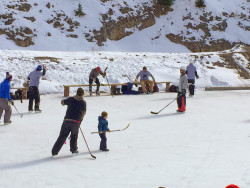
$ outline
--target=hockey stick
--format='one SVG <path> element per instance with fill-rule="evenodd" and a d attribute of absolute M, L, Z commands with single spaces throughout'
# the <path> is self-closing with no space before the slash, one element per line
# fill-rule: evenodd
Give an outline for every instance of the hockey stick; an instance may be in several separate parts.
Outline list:
<path fill-rule="evenodd" d="M 83 137 L 87 146 L 89 152 L 92 158 L 96 159 L 96 156 L 93 155 L 90 150 L 85 138 L 81 128 L 80 126 L 80 130 Z"/>
<path fill-rule="evenodd" d="M 155 112 L 151 111 L 152 114 L 158 114 L 162 111 L 167 107 L 181 96 L 182 96 L 182 94 L 180 95 L 172 101 L 159 111 L 157 112 Z"/>
<path fill-rule="evenodd" d="M 116 130 L 106 131 L 104 132 L 112 132 L 123 131 L 127 129 L 130 125 L 130 122 L 125 128 Z M 91 134 L 102 133 L 100 132 L 91 132 Z"/>
<path fill-rule="evenodd" d="M 24 114 L 19 113 L 19 112 L 14 104 L 13 105 L 20 116 L 22 119 L 23 115 Z"/>
<path fill-rule="evenodd" d="M 109 83 L 107 75 L 106 74 L 106 79 L 108 83 L 109 88 L 112 96 L 114 99 L 113 91 L 112 93 L 111 87 Z M 107 69 L 107 68 L 106 67 L 106 69 Z"/>

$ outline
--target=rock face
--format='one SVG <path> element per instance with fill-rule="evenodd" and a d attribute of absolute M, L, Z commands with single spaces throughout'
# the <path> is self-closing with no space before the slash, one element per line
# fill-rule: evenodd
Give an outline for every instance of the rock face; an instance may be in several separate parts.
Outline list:
<path fill-rule="evenodd" d="M 99 46 L 103 46 L 103 43 L 107 41 L 107 39 L 112 40 L 120 40 L 125 37 L 130 35 L 133 34 L 133 31 L 128 29 L 138 28 L 136 29 L 141 30 L 152 26 L 156 23 L 155 21 L 155 17 L 159 17 L 162 15 L 166 15 L 169 11 L 173 11 L 173 9 L 169 8 L 169 7 L 158 4 L 154 4 L 154 5 L 155 6 L 151 7 L 144 6 L 142 10 L 141 11 L 137 11 L 137 15 L 132 14 L 133 9 L 126 7 L 120 9 L 121 13 L 127 15 L 124 17 L 118 17 L 118 21 L 111 20 L 111 16 L 113 15 L 112 10 L 111 8 L 108 13 L 108 14 L 103 15 L 102 18 L 103 27 L 99 30 L 94 30 L 92 31 L 93 35 L 86 34 L 85 37 L 91 42 L 96 41 Z"/>
<path fill-rule="evenodd" d="M 230 49 L 236 45 L 236 43 L 230 43 L 230 42 L 223 39 L 217 40 L 210 40 L 207 44 L 207 41 L 205 40 L 195 41 L 191 41 L 191 39 L 187 41 L 186 41 L 184 37 L 180 35 L 168 34 L 165 36 L 172 42 L 186 46 L 190 51 L 195 52 L 211 52 L 220 51 L 228 49 Z"/>

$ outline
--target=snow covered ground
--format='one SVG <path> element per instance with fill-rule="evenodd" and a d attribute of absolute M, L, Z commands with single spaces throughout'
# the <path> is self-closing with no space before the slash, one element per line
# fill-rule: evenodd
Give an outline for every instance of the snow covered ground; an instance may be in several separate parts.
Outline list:
<path fill-rule="evenodd" d="M 40 64 L 46 65 L 48 69 L 47 73 L 43 80 L 41 80 L 41 88 L 40 90 L 42 94 L 63 93 L 63 85 L 82 84 L 87 84 L 89 75 L 91 69 L 99 66 L 103 69 L 108 66 L 107 75 L 110 83 L 125 83 L 129 81 L 126 75 L 133 81 L 143 66 L 147 66 L 148 70 L 153 74 L 157 81 L 169 81 L 176 85 L 178 84 L 179 74 L 179 70 L 181 66 L 188 66 L 190 58 L 192 61 L 196 55 L 197 58 L 195 62 L 200 79 L 196 83 L 197 88 L 203 88 L 207 86 L 250 86 L 250 80 L 244 79 L 240 77 L 237 70 L 226 68 L 225 61 L 221 58 L 220 54 L 232 53 L 231 51 L 208 53 L 135 53 L 113 52 L 68 52 L 30 51 L 0 50 L 0 63 L 1 67 L 0 80 L 4 79 L 5 75 L 5 72 L 10 72 L 13 76 L 13 81 L 12 83 L 14 87 L 22 87 L 30 72 L 36 68 Z M 235 49 L 233 57 L 245 70 L 250 71 L 245 67 L 249 67 L 249 62 L 241 53 L 243 49 Z M 100 82 L 104 84 L 108 81 L 100 76 Z M 101 89 L 107 91 L 108 87 L 102 87 Z M 160 89 L 163 90 L 165 86 L 159 85 Z"/>
<path fill-rule="evenodd" d="M 187 112 L 183 114 L 175 114 L 176 104 L 172 104 L 159 115 L 151 115 L 150 111 L 157 111 L 177 96 L 173 93 L 160 93 L 152 95 L 128 96 L 115 96 L 85 97 L 88 107 L 86 116 L 81 126 L 84 132 L 89 145 L 97 159 L 93 160 L 88 153 L 83 137 L 79 134 L 78 142 L 80 154 L 72 158 L 69 149 L 69 143 L 64 145 L 57 159 L 51 158 L 51 149 L 58 135 L 66 108 L 60 105 L 61 95 L 48 95 L 42 96 L 41 107 L 43 113 L 33 114 L 27 113 L 28 100 L 23 103 L 16 102 L 16 106 L 25 116 L 21 119 L 13 108 L 12 124 L 8 126 L 0 126 L 0 187 L 10 188 L 29 187 L 43 188 L 48 187 L 86 187 L 97 188 L 101 187 L 114 188 L 155 188 L 161 186 L 169 188 L 222 188 L 231 183 L 237 184 L 242 188 L 250 188 L 250 127 L 249 108 L 250 102 L 249 97 L 250 91 L 242 91 L 212 92 L 197 91 L 196 97 L 187 99 Z M 98 135 L 91 135 L 90 132 L 97 130 L 97 117 L 105 109 L 109 114 L 109 128 L 114 129 L 123 128 L 129 121 L 131 125 L 125 132 L 108 133 L 108 147 L 111 152 L 105 153 L 98 151 L 100 139 Z"/>

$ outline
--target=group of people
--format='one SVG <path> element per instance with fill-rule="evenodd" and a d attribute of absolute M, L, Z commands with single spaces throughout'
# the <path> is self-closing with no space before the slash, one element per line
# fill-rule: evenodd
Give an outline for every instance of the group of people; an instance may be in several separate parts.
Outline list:
<path fill-rule="evenodd" d="M 61 104 L 67 106 L 67 110 L 63 122 L 59 136 L 54 145 L 52 149 L 52 154 L 53 156 L 57 155 L 70 133 L 70 151 L 73 153 L 78 153 L 77 141 L 80 125 L 86 113 L 87 107 L 86 102 L 83 98 L 84 94 L 84 90 L 82 88 L 78 88 L 75 96 L 71 97 L 61 101 Z M 178 89 L 177 99 L 177 103 L 178 107 L 177 112 L 185 112 L 186 108 L 186 92 L 189 88 L 189 95 L 192 96 L 194 95 L 195 83 L 195 78 L 199 78 L 195 67 L 191 61 L 187 68 L 183 67 L 180 68 L 180 77 Z M 45 75 L 47 70 L 45 66 L 38 65 L 35 70 L 30 73 L 28 77 L 29 83 L 28 97 L 29 99 L 29 106 L 28 108 L 29 112 L 41 112 L 40 105 L 39 82 L 41 77 Z M 10 83 L 12 80 L 12 75 L 7 72 L 6 74 L 6 78 L 0 85 L 0 121 L 4 110 L 5 111 L 4 120 L 4 124 L 7 125 L 11 123 L 11 112 L 12 114 L 11 104 L 14 105 L 14 103 L 10 96 L 10 91 L 11 87 Z M 140 82 L 143 94 L 153 93 L 153 88 L 155 81 L 154 76 L 148 71 L 146 67 L 143 67 L 143 70 L 138 73 L 135 79 L 135 83 L 138 83 L 138 78 L 140 78 Z M 98 129 L 101 140 L 99 149 L 103 151 L 110 151 L 107 147 L 107 141 L 106 132 L 109 132 L 107 117 L 108 119 L 108 113 L 104 111 L 98 118 Z M 94 81 L 97 84 L 96 95 L 100 95 L 99 90 L 100 86 L 100 82 L 97 76 L 102 75 L 105 79 L 106 75 L 106 68 L 103 72 L 100 67 L 95 67 L 97 68 L 92 69 L 89 75 L 89 87 L 90 97 L 92 94 L 92 85 Z M 35 102 L 34 109 L 33 106 L 34 100 Z M 149 77 L 152 77 L 151 81 Z M 147 88 L 145 87 L 147 84 Z"/>

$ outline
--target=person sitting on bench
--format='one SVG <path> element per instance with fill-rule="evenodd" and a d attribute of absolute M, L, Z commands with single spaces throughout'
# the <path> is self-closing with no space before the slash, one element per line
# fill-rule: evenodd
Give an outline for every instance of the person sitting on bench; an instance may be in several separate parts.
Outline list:
<path fill-rule="evenodd" d="M 144 66 L 142 71 L 139 72 L 136 77 L 135 82 L 139 82 L 137 80 L 140 76 L 140 83 L 144 94 L 145 93 L 153 93 L 153 84 L 155 83 L 155 79 L 152 74 L 148 71 L 147 72 L 147 68 Z M 149 91 L 146 90 L 145 85 L 149 85 Z M 149 76 L 152 77 L 153 81 L 149 80 Z"/>

